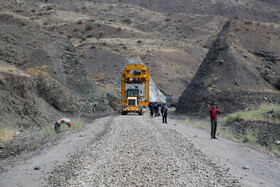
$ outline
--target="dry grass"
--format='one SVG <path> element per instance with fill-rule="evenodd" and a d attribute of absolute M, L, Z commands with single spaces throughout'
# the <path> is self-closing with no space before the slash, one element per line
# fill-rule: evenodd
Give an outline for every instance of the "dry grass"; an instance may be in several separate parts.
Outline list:
<path fill-rule="evenodd" d="M 258 134 L 257 132 L 253 132 L 253 130 L 249 129 L 248 129 L 242 139 L 243 144 L 244 143 L 248 143 L 254 145 L 256 144 Z"/>
<path fill-rule="evenodd" d="M 7 142 L 12 140 L 15 134 L 15 131 L 11 129 L 2 127 L 0 129 L 0 140 L 3 140 L 1 141 Z"/>
<path fill-rule="evenodd" d="M 54 125 L 48 125 L 44 127 L 43 127 L 41 131 L 42 132 L 42 136 L 46 138 L 50 136 L 52 136 L 56 134 L 54 129 Z"/>
<path fill-rule="evenodd" d="M 26 71 L 31 74 L 34 75 L 46 74 L 50 76 L 48 70 L 48 66 L 44 65 L 42 66 L 40 66 L 32 68 L 28 68 Z"/>
<path fill-rule="evenodd" d="M 232 123 L 233 122 L 237 119 L 242 119 L 246 121 L 266 121 L 279 122 L 280 120 L 280 107 L 279 105 L 269 104 L 263 104 L 258 108 L 253 110 L 245 111 L 240 111 L 230 114 L 223 118 L 222 117 L 222 121 L 228 124 Z M 276 118 L 265 118 L 264 119 L 263 114 L 269 112 L 267 111 L 274 110 L 276 115 Z"/>
<path fill-rule="evenodd" d="M 253 132 L 252 130 L 248 130 L 245 135 L 240 138 L 237 137 L 232 133 L 230 131 L 225 129 L 221 129 L 217 128 L 217 135 L 219 135 L 226 138 L 236 141 L 242 141 L 243 143 L 247 143 L 251 144 L 256 145 L 257 138 L 258 132 Z M 191 122 L 188 120 L 185 121 L 185 122 L 188 126 L 192 126 L 193 127 L 205 129 L 209 131 L 209 132 L 211 131 L 211 127 L 210 122 L 203 121 L 199 121 L 201 120 Z"/>
<path fill-rule="evenodd" d="M 84 125 L 84 122 L 79 118 L 75 118 L 77 119 L 72 120 L 72 124 L 74 129 L 76 130 L 80 130 L 79 131 L 83 129 Z"/>

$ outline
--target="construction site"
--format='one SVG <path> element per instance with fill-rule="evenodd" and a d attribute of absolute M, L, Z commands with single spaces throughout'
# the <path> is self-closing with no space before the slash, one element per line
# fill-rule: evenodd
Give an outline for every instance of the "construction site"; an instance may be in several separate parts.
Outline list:
<path fill-rule="evenodd" d="M 0 187 L 61 186 L 223 186 L 278 187 L 280 183 L 280 15 L 280 4 L 278 0 L 196 0 L 155 1 L 117 0 L 0 0 Z"/>

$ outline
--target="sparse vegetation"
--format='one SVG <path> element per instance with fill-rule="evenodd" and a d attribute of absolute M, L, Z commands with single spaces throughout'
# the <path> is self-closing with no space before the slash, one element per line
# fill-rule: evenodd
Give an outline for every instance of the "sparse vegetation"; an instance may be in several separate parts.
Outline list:
<path fill-rule="evenodd" d="M 81 41 L 86 41 L 86 37 L 84 36 L 82 36 L 81 39 Z"/>
<path fill-rule="evenodd" d="M 64 34 L 64 32 L 63 31 L 59 31 L 59 34 Z"/>
<path fill-rule="evenodd" d="M 36 9 L 31 9 L 31 12 L 34 13 L 36 12 Z"/>
<path fill-rule="evenodd" d="M 228 124 L 229 124 L 233 122 L 238 119 L 242 119 L 246 121 L 247 121 L 266 120 L 275 122 L 276 121 L 280 119 L 279 112 L 280 114 L 280 106 L 277 105 L 266 104 L 262 105 L 257 109 L 245 111 L 239 111 L 228 115 L 221 120 Z M 264 118 L 263 115 L 265 113 L 272 110 L 274 110 L 276 116 L 275 120 L 274 118 Z"/>
<path fill-rule="evenodd" d="M 53 10 L 53 7 L 50 5 L 48 5 L 47 8 L 47 10 Z"/>
<path fill-rule="evenodd" d="M 16 13 L 20 13 L 24 11 L 22 9 L 18 9 L 17 8 Z"/>
<path fill-rule="evenodd" d="M 25 26 L 27 24 L 23 21 L 21 21 L 20 24 L 21 26 Z"/>
<path fill-rule="evenodd" d="M 67 38 L 72 38 L 72 34 L 67 34 Z"/>
<path fill-rule="evenodd" d="M 75 118 L 77 119 L 72 120 L 73 124 L 73 128 L 76 130 L 82 130 L 84 126 L 84 125 L 83 121 L 79 118 Z"/>
<path fill-rule="evenodd" d="M 277 117 L 280 121 L 280 107 L 276 107 L 275 112 L 276 119 Z"/>
<path fill-rule="evenodd" d="M 119 26 L 117 30 L 120 31 L 123 29 L 120 27 Z"/>
<path fill-rule="evenodd" d="M 38 146 L 38 144 L 36 143 L 32 144 L 28 149 L 29 150 L 35 150 Z"/>
<path fill-rule="evenodd" d="M 125 23 L 129 23 L 130 25 L 131 21 L 131 18 L 127 17 L 128 18 L 124 18 L 123 22 Z"/>
<path fill-rule="evenodd" d="M 93 26 L 91 24 L 87 24 L 85 28 L 86 31 L 92 30 L 93 28 Z"/>
<path fill-rule="evenodd" d="M 128 50 L 128 47 L 125 45 L 123 45 L 123 49 Z"/>
<path fill-rule="evenodd" d="M 103 37 L 104 36 L 104 32 L 102 30 L 99 34 L 99 37 Z"/>
<path fill-rule="evenodd" d="M 249 20 L 245 21 L 244 20 L 244 24 L 249 25 L 251 25 L 253 22 Z"/>
<path fill-rule="evenodd" d="M 15 133 L 14 130 L 8 128 L 0 127 L 0 140 L 1 140 L 5 142 L 11 141 L 13 138 Z"/>
<path fill-rule="evenodd" d="M 82 24 L 84 22 L 82 20 L 78 20 L 77 23 L 78 24 Z"/>
<path fill-rule="evenodd" d="M 258 130 L 247 129 L 247 130 L 245 133 L 245 135 L 236 135 L 231 132 L 227 129 L 223 129 L 219 128 L 217 130 L 217 135 L 236 141 L 240 141 L 241 142 L 250 144 L 260 146 L 257 142 L 258 138 L 258 134 L 259 134 Z M 194 127 L 199 128 L 205 129 L 209 131 L 211 130 L 210 123 L 211 122 L 207 123 L 206 121 L 195 121 L 189 122 L 191 121 L 187 120 L 185 121 L 186 125 Z M 277 155 L 278 153 L 276 152 L 279 152 L 277 147 L 274 146 L 273 153 L 274 151 Z M 272 145 L 274 145 L 273 143 Z"/>
<path fill-rule="evenodd" d="M 43 127 L 41 132 L 42 132 L 43 137 L 47 138 L 48 137 L 56 134 L 54 128 L 54 126 L 53 125 L 49 125 L 44 127 Z"/>
<path fill-rule="evenodd" d="M 255 144 L 257 140 L 257 133 L 254 133 L 250 128 L 250 130 L 248 129 L 242 139 L 243 144 L 244 143 Z"/>
<path fill-rule="evenodd" d="M 178 26 L 176 26 L 176 30 L 180 30 L 180 27 Z"/>

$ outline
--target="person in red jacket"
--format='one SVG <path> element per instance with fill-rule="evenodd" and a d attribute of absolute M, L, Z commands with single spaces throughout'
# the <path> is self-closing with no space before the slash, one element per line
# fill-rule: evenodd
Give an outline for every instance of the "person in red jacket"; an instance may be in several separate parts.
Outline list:
<path fill-rule="evenodd" d="M 211 139 L 218 139 L 216 138 L 217 122 L 217 114 L 219 114 L 222 112 L 218 109 L 219 108 L 215 106 L 215 103 L 213 103 L 211 108 L 209 110 L 211 121 Z"/>

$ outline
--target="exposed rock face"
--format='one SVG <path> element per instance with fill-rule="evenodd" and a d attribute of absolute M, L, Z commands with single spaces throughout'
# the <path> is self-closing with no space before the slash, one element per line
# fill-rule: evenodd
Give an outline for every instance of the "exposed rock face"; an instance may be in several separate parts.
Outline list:
<path fill-rule="evenodd" d="M 197 116 L 206 116 L 208 107 L 211 102 L 215 101 L 225 113 L 234 111 L 240 109 L 244 109 L 251 105 L 257 105 L 264 101 L 279 102 L 280 94 L 279 88 L 280 74 L 280 68 L 279 25 L 273 27 L 264 23 L 263 24 L 236 19 L 227 22 L 222 31 L 214 42 L 212 46 L 190 84 L 183 93 L 179 100 L 176 112 L 179 113 L 191 114 Z"/>
<path fill-rule="evenodd" d="M 38 95 L 43 98 L 56 109 L 62 112 L 72 114 L 97 112 L 106 111 L 110 111 L 111 109 L 104 99 L 103 100 L 94 83 L 88 76 L 85 70 L 83 63 L 81 63 L 71 42 L 65 37 L 53 34 L 36 29 L 31 29 L 14 26 L 2 26 L 0 29 L 1 36 L 3 36 L 0 41 L 0 59 L 7 62 L 12 63 L 30 73 L 37 83 Z"/>
<path fill-rule="evenodd" d="M 36 87 L 36 85 L 30 76 L 9 72 L 0 72 L 0 103 L 1 101 L 0 110 L 0 117 L 2 125 L 11 126 L 15 125 L 20 128 L 26 128 L 30 127 L 34 125 L 41 127 L 49 123 L 53 117 L 55 119 L 58 116 L 52 108 L 40 98 L 38 98 Z"/>

